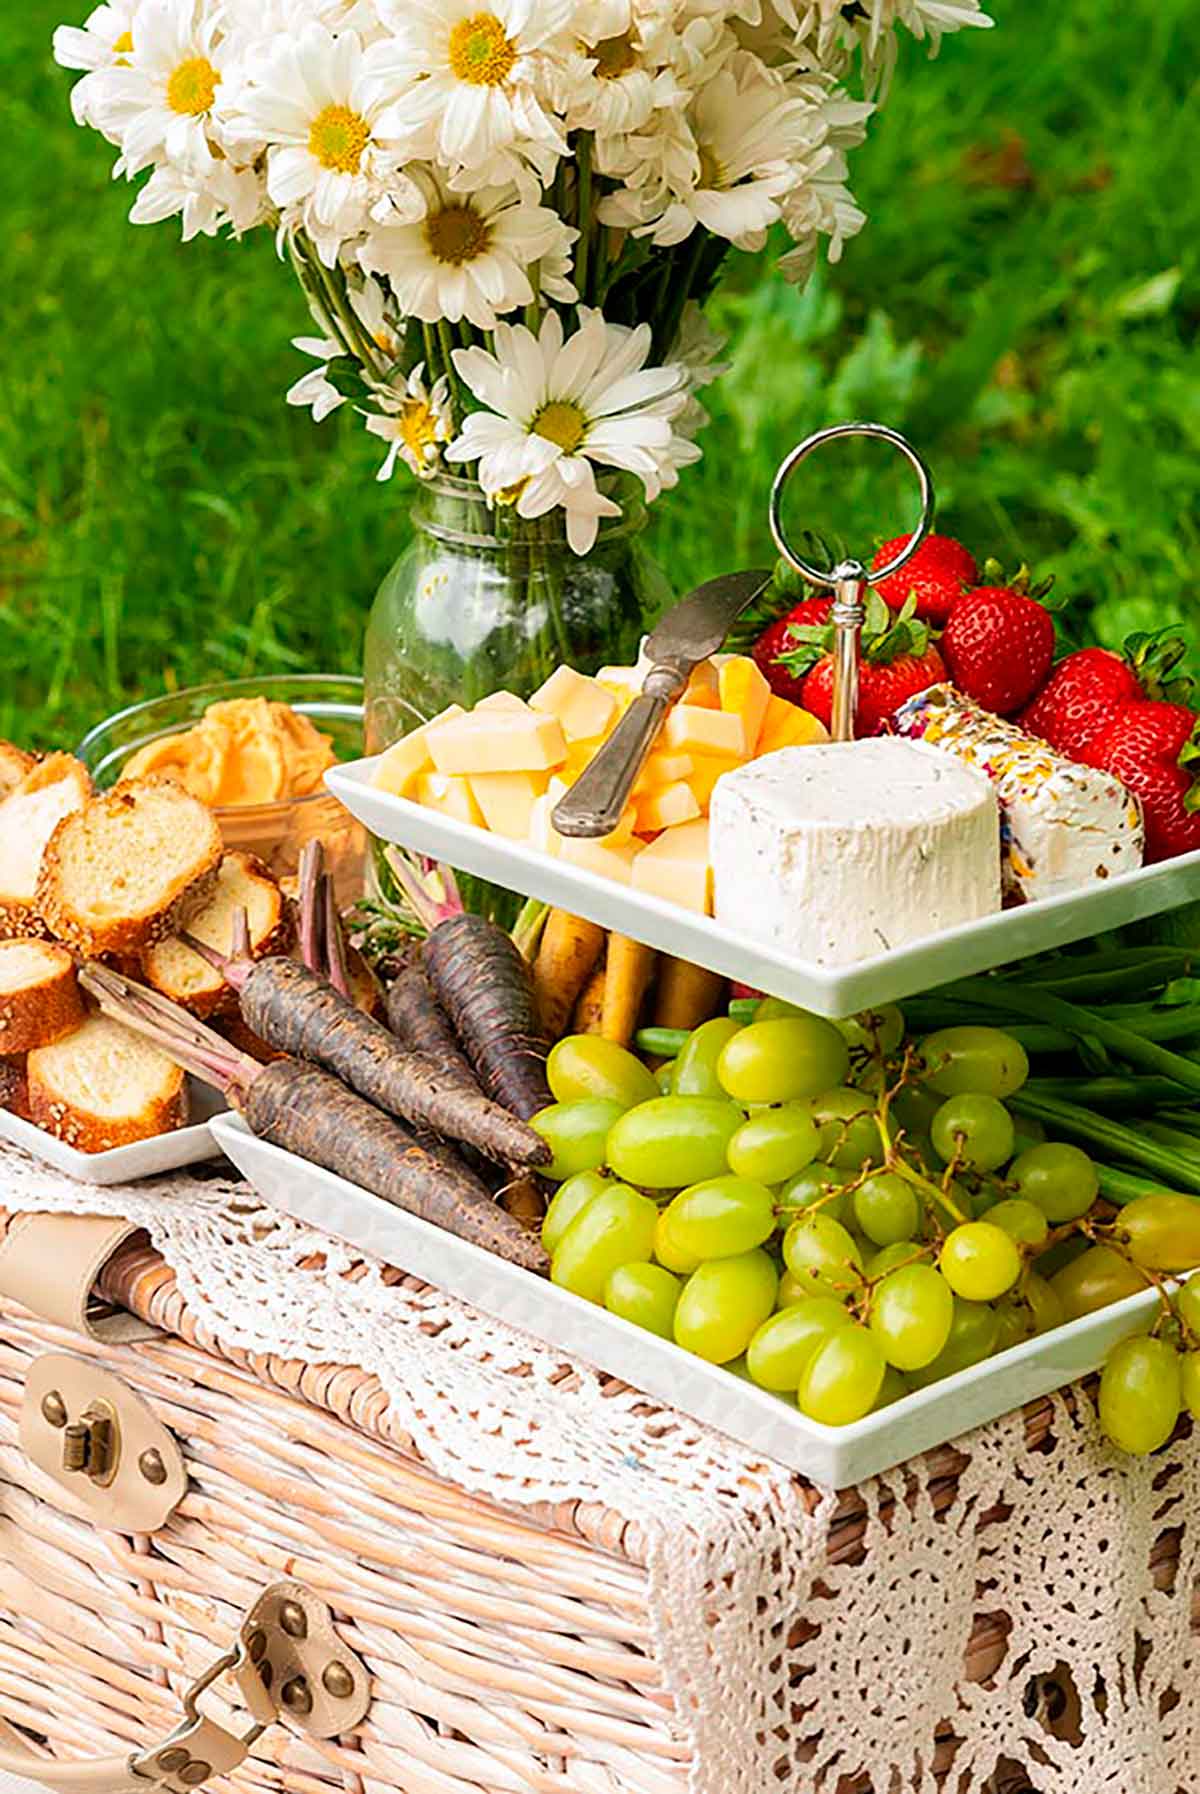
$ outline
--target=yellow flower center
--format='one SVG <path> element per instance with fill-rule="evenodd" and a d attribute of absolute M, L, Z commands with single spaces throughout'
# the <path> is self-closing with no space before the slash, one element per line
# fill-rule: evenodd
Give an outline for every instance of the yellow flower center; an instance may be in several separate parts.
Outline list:
<path fill-rule="evenodd" d="M 517 48 L 508 38 L 500 21 L 492 13 L 482 12 L 460 20 L 451 31 L 449 43 L 449 60 L 452 71 L 459 80 L 469 84 L 496 86 L 506 81 L 517 59 Z"/>
<path fill-rule="evenodd" d="M 341 104 L 330 104 L 321 110 L 313 120 L 310 129 L 308 146 L 311 154 L 324 168 L 350 174 L 358 173 L 363 152 L 370 138 L 370 127 L 365 119 L 349 107 Z"/>
<path fill-rule="evenodd" d="M 437 261 L 456 266 L 471 261 L 486 252 L 492 235 L 489 225 L 471 206 L 463 204 L 448 206 L 428 216 L 424 223 L 424 235 L 430 251 Z"/>
<path fill-rule="evenodd" d="M 428 462 L 436 456 L 438 439 L 437 430 L 437 421 L 431 406 L 427 401 L 414 399 L 407 402 L 402 409 L 399 418 L 400 433 L 406 446 L 417 462 Z"/>
<path fill-rule="evenodd" d="M 112 47 L 115 60 L 119 66 L 128 66 L 128 54 L 133 52 L 133 43 L 132 32 L 127 29 L 114 40 Z"/>
<path fill-rule="evenodd" d="M 727 185 L 726 171 L 714 153 L 703 145 L 698 148 L 699 164 L 699 187 L 703 190 L 721 190 Z"/>
<path fill-rule="evenodd" d="M 568 455 L 574 455 L 586 433 L 587 422 L 582 412 L 574 403 L 563 401 L 550 401 L 535 416 L 531 426 L 532 432 L 557 445 Z"/>
<path fill-rule="evenodd" d="M 205 56 L 196 56 L 187 59 L 177 66 L 168 80 L 166 97 L 169 107 L 178 114 L 197 116 L 207 112 L 212 106 L 221 76 Z"/>
<path fill-rule="evenodd" d="M 591 47 L 587 54 L 595 61 L 595 75 L 602 79 L 616 79 L 628 72 L 636 64 L 637 56 L 630 34 L 626 33 L 602 41 Z"/>

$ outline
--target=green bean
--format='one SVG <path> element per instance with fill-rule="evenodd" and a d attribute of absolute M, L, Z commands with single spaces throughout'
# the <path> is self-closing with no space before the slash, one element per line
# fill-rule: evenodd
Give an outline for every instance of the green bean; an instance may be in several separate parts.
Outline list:
<path fill-rule="evenodd" d="M 1154 1139 L 1177 1150 L 1194 1155 L 1200 1160 L 1200 1139 L 1188 1132 L 1174 1127 L 1156 1118 L 1140 1122 L 1144 1132 Z"/>
<path fill-rule="evenodd" d="M 1159 1174 L 1171 1185 L 1200 1194 L 1200 1157 L 1188 1157 L 1121 1124 L 1064 1100 L 1029 1093 L 1027 1087 L 1007 1099 L 1008 1106 L 1018 1113 L 1035 1117 L 1045 1123 L 1056 1133 L 1076 1141 L 1089 1150 L 1096 1147 L 1119 1159 Z"/>
<path fill-rule="evenodd" d="M 1142 1196 L 1164 1194 L 1163 1184 L 1142 1177 L 1126 1169 L 1095 1163 L 1101 1195 L 1120 1207 Z"/>
<path fill-rule="evenodd" d="M 661 1027 L 646 1027 L 638 1030 L 635 1036 L 635 1044 L 638 1050 L 649 1055 L 666 1059 L 673 1059 L 689 1038 L 689 1030 Z"/>
<path fill-rule="evenodd" d="M 1062 1098 L 1084 1107 L 1104 1109 L 1108 1105 L 1139 1108 L 1159 1108 L 1178 1103 L 1185 1096 L 1180 1086 L 1172 1080 L 1155 1077 L 1101 1076 L 1092 1078 L 1050 1077 L 1030 1079 L 1024 1087 L 1032 1093 L 1053 1098 Z"/>
<path fill-rule="evenodd" d="M 1033 966 L 1023 966 L 1013 974 L 1022 984 L 1055 985 L 1062 983 L 1081 983 L 1085 980 L 1135 977 L 1143 988 L 1147 979 L 1158 984 L 1178 975 L 1186 975 L 1200 960 L 1197 950 L 1164 945 L 1140 947 L 1131 947 L 1071 956 Z"/>

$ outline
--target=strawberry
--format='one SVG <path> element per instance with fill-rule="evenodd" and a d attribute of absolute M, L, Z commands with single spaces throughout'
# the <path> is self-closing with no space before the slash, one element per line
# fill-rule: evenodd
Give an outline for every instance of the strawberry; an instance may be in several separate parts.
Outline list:
<path fill-rule="evenodd" d="M 937 649 L 930 644 L 928 625 L 915 619 L 915 600 L 909 599 L 897 617 L 874 591 L 866 600 L 866 617 L 862 637 L 856 734 L 860 737 L 876 734 L 905 700 L 946 677 L 945 665 Z M 832 711 L 833 627 L 825 620 L 792 628 L 793 646 L 783 654 L 783 664 L 800 683 L 800 703 L 829 726 Z"/>
<path fill-rule="evenodd" d="M 954 603 L 978 580 L 978 569 L 974 557 L 961 543 L 948 536 L 930 534 L 900 570 L 879 583 L 875 588 L 893 610 L 900 611 L 911 594 L 915 596 L 915 616 L 936 626 L 944 624 Z M 882 567 L 903 548 L 908 538 L 901 536 L 884 543 L 873 557 L 872 569 Z"/>
<path fill-rule="evenodd" d="M 798 602 L 784 615 L 771 622 L 758 638 L 751 650 L 754 659 L 776 695 L 798 704 L 802 702 L 802 677 L 795 676 L 779 658 L 796 644 L 792 633 L 795 629 L 822 625 L 827 622 L 832 602 L 830 597 L 811 597 Z"/>
<path fill-rule="evenodd" d="M 1200 783 L 1190 770 L 1200 758 L 1200 717 L 1182 704 L 1151 700 L 1128 703 L 1087 743 L 1081 757 L 1089 765 L 1100 767 L 1114 775 L 1141 802 L 1146 832 L 1146 863 L 1152 863 L 1200 848 Z"/>
<path fill-rule="evenodd" d="M 954 684 L 985 707 L 1001 716 L 1010 716 L 1027 703 L 1045 682 L 1052 663 L 1055 644 L 1055 625 L 1047 608 L 1016 585 L 979 586 L 956 601 L 947 620 L 939 645 Z"/>
<path fill-rule="evenodd" d="M 1160 635 L 1139 634 L 1128 637 L 1122 654 L 1094 646 L 1066 656 L 1053 670 L 1045 686 L 1021 714 L 1020 723 L 1069 757 L 1080 759 L 1090 740 L 1114 717 L 1123 705 L 1145 699 L 1184 699 L 1190 691 L 1190 680 L 1168 678 L 1185 652 L 1184 641 L 1164 633 Z"/>

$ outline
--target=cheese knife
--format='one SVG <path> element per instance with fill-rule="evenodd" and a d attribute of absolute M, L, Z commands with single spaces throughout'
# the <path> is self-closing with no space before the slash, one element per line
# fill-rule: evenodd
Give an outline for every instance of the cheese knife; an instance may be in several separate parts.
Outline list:
<path fill-rule="evenodd" d="M 773 574 L 768 570 L 752 570 L 724 575 L 704 583 L 668 611 L 646 641 L 645 652 L 651 663 L 641 691 L 604 746 L 599 750 L 552 812 L 552 826 L 563 836 L 598 838 L 611 833 L 620 819 L 636 779 L 662 727 L 671 704 L 684 691 L 694 667 L 720 650 L 734 621 L 766 588 Z"/>

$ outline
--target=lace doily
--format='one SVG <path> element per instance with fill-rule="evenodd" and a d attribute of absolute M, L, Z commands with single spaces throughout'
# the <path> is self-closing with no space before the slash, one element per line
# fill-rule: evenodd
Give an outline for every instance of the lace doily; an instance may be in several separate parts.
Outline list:
<path fill-rule="evenodd" d="M 1022 1765 L 1040 1794 L 1191 1794 L 1200 1735 L 1200 1648 L 1192 1621 L 1200 1567 L 1200 1456 L 1190 1438 L 1148 1461 L 1121 1457 L 1099 1438 L 1090 1401 L 1054 1400 L 1036 1437 L 1017 1414 L 958 1440 L 957 1473 L 916 1461 L 861 1488 L 865 1525 L 834 1494 L 815 1495 L 790 1473 L 525 1336 L 431 1289 L 385 1283 L 381 1265 L 267 1207 L 251 1188 L 234 1180 L 187 1176 L 105 1190 L 77 1185 L 13 1148 L 0 1154 L 0 1201 L 8 1210 L 117 1214 L 144 1228 L 174 1271 L 188 1307 L 227 1345 L 301 1360 L 355 1364 L 379 1377 L 402 1424 L 433 1471 L 470 1492 L 506 1504 L 595 1500 L 638 1523 L 647 1542 L 657 1652 L 694 1756 L 693 1794 L 835 1794 L 841 1778 L 861 1774 L 876 1794 L 933 1794 L 948 1763 L 954 1794 L 984 1794 L 1001 1762 Z M 1082 1704 L 1073 1740 L 1053 1736 L 1025 1706 L 1031 1679 L 1067 1670 Z"/>

